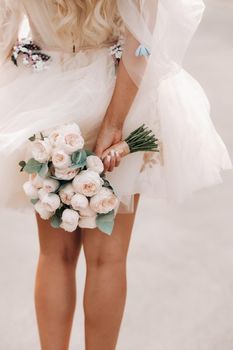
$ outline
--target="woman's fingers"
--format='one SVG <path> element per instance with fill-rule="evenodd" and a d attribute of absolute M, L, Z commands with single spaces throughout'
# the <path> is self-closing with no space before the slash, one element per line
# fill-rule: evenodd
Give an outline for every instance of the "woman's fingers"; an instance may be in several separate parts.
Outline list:
<path fill-rule="evenodd" d="M 119 152 L 117 152 L 113 150 L 112 149 L 104 159 L 103 161 L 105 170 L 107 173 L 107 171 L 112 172 L 114 168 L 119 166 L 121 159 Z"/>

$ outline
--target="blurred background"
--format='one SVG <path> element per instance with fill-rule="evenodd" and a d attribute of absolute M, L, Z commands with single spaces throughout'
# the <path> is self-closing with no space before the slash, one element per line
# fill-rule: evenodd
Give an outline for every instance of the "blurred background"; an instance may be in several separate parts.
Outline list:
<path fill-rule="evenodd" d="M 183 205 L 169 207 L 161 200 L 153 201 L 142 197 L 132 237 L 128 260 L 128 298 L 117 350 L 233 350 L 233 224 L 232 220 L 233 200 L 233 171 L 224 173 L 224 183 L 207 190 L 201 191 Z M 39 342 L 37 332 L 33 300 L 34 278 L 38 255 L 38 240 L 34 216 L 4 212 L 0 213 L 1 228 L 0 245 L 1 262 L 0 335 L 0 350 L 39 350 Z M 198 79 L 206 91 L 212 106 L 212 118 L 217 129 L 233 157 L 232 119 L 233 109 L 232 89 L 233 85 L 233 47 L 232 43 L 233 25 L 233 0 L 206 0 L 206 10 L 203 21 L 194 39 L 186 57 L 185 68 Z M 77 270 L 78 300 L 70 350 L 84 349 L 82 298 L 85 276 L 85 265 L 82 253 Z"/>

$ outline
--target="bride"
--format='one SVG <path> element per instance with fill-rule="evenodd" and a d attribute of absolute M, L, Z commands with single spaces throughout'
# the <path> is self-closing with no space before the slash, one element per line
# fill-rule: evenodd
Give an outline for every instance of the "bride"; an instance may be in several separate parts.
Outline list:
<path fill-rule="evenodd" d="M 42 350 L 64 350 L 68 348 L 76 300 L 75 270 L 80 251 L 83 245 L 87 269 L 84 300 L 86 350 L 114 350 L 116 346 L 126 299 L 126 265 L 129 243 L 140 194 L 147 194 L 155 198 L 162 197 L 170 201 L 181 202 L 195 191 L 222 182 L 220 171 L 233 168 L 228 153 L 209 116 L 209 103 L 201 87 L 182 67 L 182 61 L 188 45 L 200 21 L 204 8 L 202 0 L 178 0 L 174 2 L 167 0 L 55 0 L 51 1 L 21 0 L 0 0 L 0 106 L 0 152 L 2 163 L 0 174 L 1 206 L 19 209 L 28 207 L 22 190 L 23 176 L 18 170 L 18 163 L 26 154 L 25 140 L 37 132 L 69 122 L 77 122 L 81 129 L 87 145 L 101 158 L 105 153 L 103 160 L 105 171 L 120 200 L 112 236 L 106 236 L 97 229 L 79 229 L 72 234 L 59 229 L 55 230 L 37 215 L 40 249 L 35 288 L 35 304 Z M 143 123 L 148 124 L 160 141 L 160 152 L 139 152 L 121 159 L 120 153 L 107 151 Z M 24 52 L 27 43 L 40 46 L 42 54 L 33 61 L 17 58 L 17 52 Z M 26 15 L 30 29 L 27 39 L 19 38 L 19 29 Z"/>

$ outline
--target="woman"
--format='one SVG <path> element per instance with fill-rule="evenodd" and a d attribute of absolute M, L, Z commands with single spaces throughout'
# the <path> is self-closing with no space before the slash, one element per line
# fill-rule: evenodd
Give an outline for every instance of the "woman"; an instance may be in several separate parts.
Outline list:
<path fill-rule="evenodd" d="M 110 238 L 96 229 L 82 229 L 70 234 L 60 229 L 55 230 L 37 216 L 40 247 L 40 254 L 36 278 L 35 301 L 42 350 L 60 350 L 68 349 L 76 298 L 75 270 L 80 250 L 83 244 L 87 267 L 84 301 L 86 350 L 115 350 L 126 298 L 126 261 L 129 244 L 140 192 L 156 197 L 162 196 L 179 202 L 196 190 L 221 182 L 220 170 L 232 168 L 228 153 L 209 116 L 208 102 L 200 86 L 181 67 L 183 57 L 190 40 L 198 25 L 203 11 L 203 4 L 201 0 L 188 1 L 148 0 L 114 0 L 56 0 L 52 1 L 20 0 L 1 0 L 1 14 L 0 51 L 2 62 L 0 77 L 0 151 L 4 166 L 0 169 L 1 187 L 1 206 L 20 207 L 27 206 L 21 188 L 22 175 L 17 170 L 18 161 L 26 154 L 25 140 L 36 132 L 71 121 L 77 121 L 84 135 L 87 145 L 103 158 L 105 170 L 121 202 L 116 218 L 114 230 Z M 134 154 L 122 159 L 117 152 L 108 152 L 109 148 L 117 143 L 143 122 L 150 126 L 160 141 L 160 154 L 147 152 Z M 20 24 L 24 15 L 28 18 L 30 26 L 30 37 L 50 59 L 37 65 L 38 71 L 20 61 L 17 68 L 11 61 L 12 49 L 17 41 Z M 120 61 L 120 51 L 123 46 L 123 55 Z"/>

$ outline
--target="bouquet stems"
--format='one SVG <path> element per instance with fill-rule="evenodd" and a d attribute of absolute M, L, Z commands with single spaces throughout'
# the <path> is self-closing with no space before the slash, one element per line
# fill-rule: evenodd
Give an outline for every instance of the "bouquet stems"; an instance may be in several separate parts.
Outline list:
<path fill-rule="evenodd" d="M 138 128 L 132 132 L 130 134 L 126 139 L 112 146 L 105 151 L 103 155 L 103 159 L 110 151 L 115 151 L 119 153 L 121 157 L 125 157 L 127 155 L 131 153 L 139 152 L 140 151 L 159 152 L 159 144 L 158 140 L 153 133 L 153 131 L 151 130 L 143 124 Z"/>

